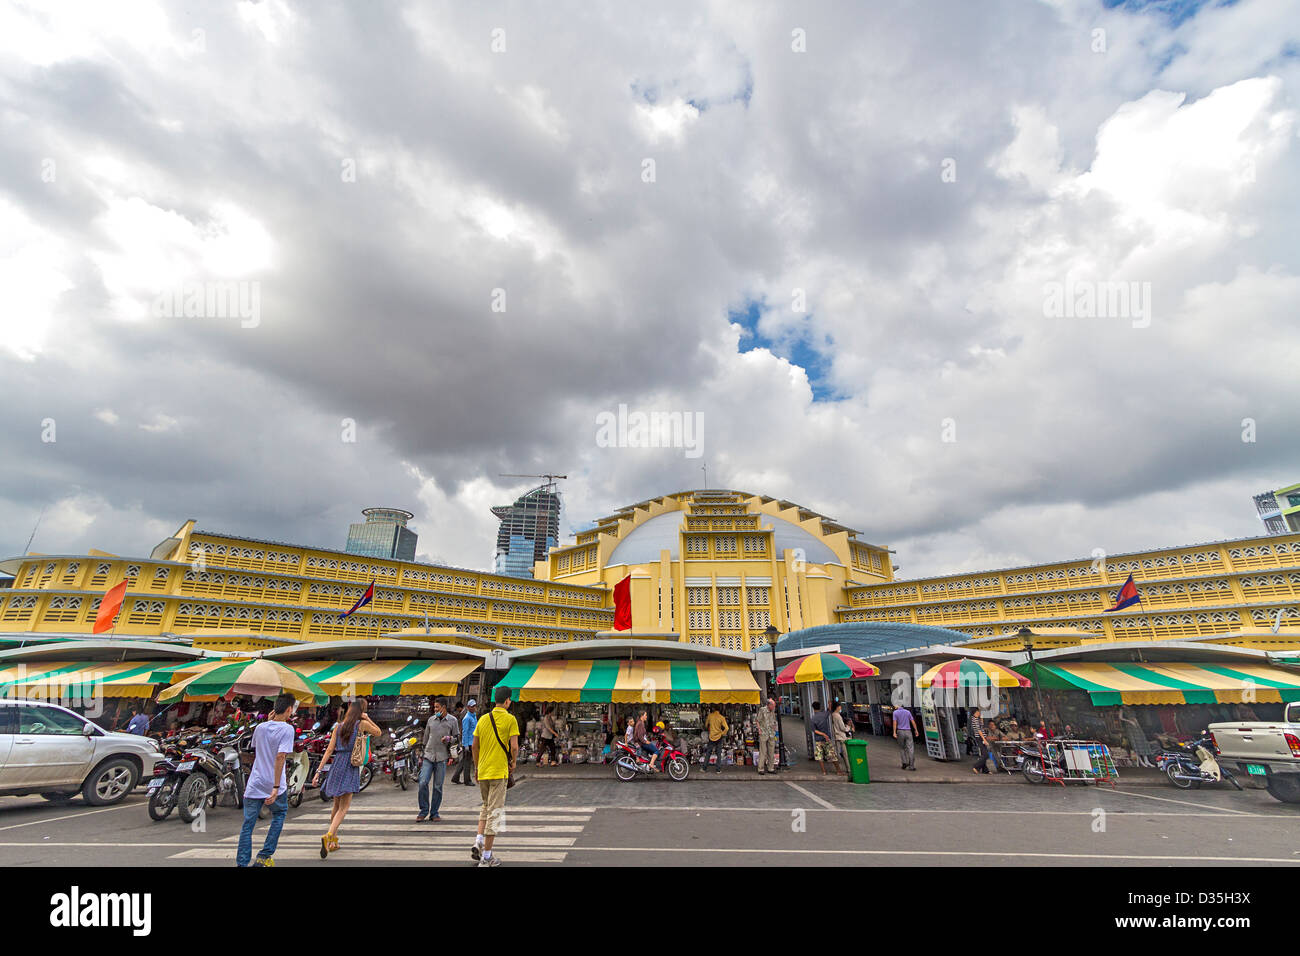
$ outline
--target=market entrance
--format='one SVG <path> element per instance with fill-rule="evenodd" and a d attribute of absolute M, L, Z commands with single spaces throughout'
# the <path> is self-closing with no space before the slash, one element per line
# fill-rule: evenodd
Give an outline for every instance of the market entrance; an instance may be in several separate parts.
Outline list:
<path fill-rule="evenodd" d="M 662 720 L 669 739 L 696 763 L 703 761 L 707 717 L 716 706 L 728 724 L 722 750 L 725 765 L 752 764 L 758 747 L 752 716 L 760 700 L 759 689 L 743 656 L 726 653 L 721 661 L 707 649 L 645 641 L 586 641 L 562 654 L 555 648 L 512 655 L 512 666 L 497 685 L 510 687 L 523 732 L 520 760 L 536 762 L 544 751 L 549 763 L 551 749 L 544 741 L 550 732 L 545 717 L 552 716 L 559 763 L 605 762 L 616 738 L 626 735 L 629 717 L 634 722 L 645 711 L 651 727 Z M 688 659 L 631 658 L 646 645 Z M 578 656 L 595 653 L 612 656 Z"/>

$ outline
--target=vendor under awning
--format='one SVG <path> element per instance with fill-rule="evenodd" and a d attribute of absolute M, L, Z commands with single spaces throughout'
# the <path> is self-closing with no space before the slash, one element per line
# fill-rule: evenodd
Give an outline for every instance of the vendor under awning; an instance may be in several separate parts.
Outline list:
<path fill-rule="evenodd" d="M 1220 663 L 1147 662 L 1139 663 L 1090 661 L 1084 662 L 1037 663 L 1037 678 L 1042 688 L 1080 690 L 1087 692 L 1095 706 L 1239 703 L 1276 703 L 1300 700 L 1300 673 L 1264 664 L 1242 662 Z M 1023 663 L 1014 669 L 1027 675 L 1033 665 Z"/>
<path fill-rule="evenodd" d="M 517 661 L 497 684 L 512 689 L 512 698 L 519 701 L 560 702 L 759 704 L 760 692 L 748 664 L 731 661 L 645 660 L 575 660 Z"/>
<path fill-rule="evenodd" d="M 314 661 L 294 662 L 292 666 L 333 695 L 397 696 L 414 695 L 455 695 L 460 683 L 483 663 L 477 659 L 445 659 L 437 660 Z"/>

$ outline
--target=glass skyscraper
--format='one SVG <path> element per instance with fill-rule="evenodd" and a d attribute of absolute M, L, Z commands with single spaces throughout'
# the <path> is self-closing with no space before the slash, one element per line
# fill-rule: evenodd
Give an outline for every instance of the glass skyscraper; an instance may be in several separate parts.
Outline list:
<path fill-rule="evenodd" d="M 413 514 L 404 510 L 385 508 L 366 508 L 362 512 L 366 519 L 364 523 L 355 523 L 350 525 L 345 549 L 348 553 L 365 556 L 413 561 L 418 536 L 406 527 Z"/>
<path fill-rule="evenodd" d="M 534 562 L 546 559 L 549 549 L 558 544 L 559 517 L 561 505 L 559 496 L 550 485 L 537 488 L 520 497 L 512 505 L 492 507 L 492 512 L 500 521 L 494 563 L 494 573 L 529 578 L 533 577 Z"/>

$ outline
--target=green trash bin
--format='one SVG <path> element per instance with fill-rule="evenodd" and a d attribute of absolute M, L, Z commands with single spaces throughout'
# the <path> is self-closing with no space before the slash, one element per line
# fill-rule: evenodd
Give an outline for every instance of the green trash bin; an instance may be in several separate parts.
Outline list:
<path fill-rule="evenodd" d="M 848 754 L 850 778 L 853 783 L 865 784 L 870 783 L 869 768 L 867 754 L 867 744 L 865 740 L 849 738 L 844 742 Z"/>

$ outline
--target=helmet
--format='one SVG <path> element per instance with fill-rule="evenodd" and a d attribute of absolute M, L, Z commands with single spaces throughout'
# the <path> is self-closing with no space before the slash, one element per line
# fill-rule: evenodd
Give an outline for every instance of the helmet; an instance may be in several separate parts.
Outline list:
<path fill-rule="evenodd" d="M 658 721 L 655 725 L 655 730 L 660 731 L 665 730 L 665 725 L 663 721 Z"/>

